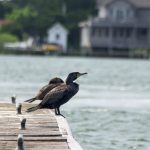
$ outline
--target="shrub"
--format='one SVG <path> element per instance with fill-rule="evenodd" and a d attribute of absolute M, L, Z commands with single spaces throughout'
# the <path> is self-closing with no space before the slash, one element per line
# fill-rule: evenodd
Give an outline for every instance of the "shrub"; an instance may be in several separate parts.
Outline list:
<path fill-rule="evenodd" d="M 4 48 L 3 47 L 4 43 L 11 42 L 17 42 L 18 40 L 19 39 L 15 36 L 9 33 L 0 33 L 0 51 L 3 51 Z"/>
<path fill-rule="evenodd" d="M 9 33 L 0 33 L 0 44 L 2 44 L 6 42 L 17 42 L 18 40 L 19 39 L 15 36 Z"/>

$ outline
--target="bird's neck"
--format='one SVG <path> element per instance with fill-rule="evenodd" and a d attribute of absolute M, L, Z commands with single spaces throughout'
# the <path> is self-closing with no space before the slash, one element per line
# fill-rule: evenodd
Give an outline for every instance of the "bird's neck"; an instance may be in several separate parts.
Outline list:
<path fill-rule="evenodd" d="M 77 87 L 78 89 L 79 85 L 77 83 L 72 81 L 68 82 L 66 80 L 66 84 L 72 87 Z"/>
<path fill-rule="evenodd" d="M 66 81 L 66 84 L 69 85 L 75 83 L 72 81 Z"/>
<path fill-rule="evenodd" d="M 73 83 L 73 80 L 72 79 L 68 77 L 66 80 L 66 83 L 67 85 Z"/>

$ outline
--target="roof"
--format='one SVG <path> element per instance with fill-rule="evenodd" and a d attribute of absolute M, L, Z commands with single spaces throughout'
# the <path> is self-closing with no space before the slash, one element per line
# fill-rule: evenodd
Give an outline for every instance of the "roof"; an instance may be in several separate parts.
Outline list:
<path fill-rule="evenodd" d="M 150 8 L 150 0 L 124 0 L 122 1 L 127 1 L 131 3 L 136 7 L 139 8 Z M 114 1 L 118 1 L 116 0 L 97 0 L 97 5 L 100 6 L 104 6 Z"/>
<path fill-rule="evenodd" d="M 64 27 L 61 23 L 57 22 L 58 23 L 53 24 L 51 28 L 47 29 L 49 30 L 47 31 L 56 30 L 59 28 L 63 29 L 65 32 L 68 32 L 67 28 Z"/>

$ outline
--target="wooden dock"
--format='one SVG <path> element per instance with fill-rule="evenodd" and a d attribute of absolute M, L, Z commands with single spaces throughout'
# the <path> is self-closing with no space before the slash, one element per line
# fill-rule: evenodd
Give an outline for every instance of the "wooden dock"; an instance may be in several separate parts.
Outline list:
<path fill-rule="evenodd" d="M 60 130 L 58 122 L 54 114 L 49 110 L 38 110 L 34 112 L 30 113 L 26 113 L 25 110 L 34 105 L 26 104 L 22 104 L 22 114 L 18 115 L 17 113 L 16 115 L 16 106 L 15 104 L 5 103 L 0 103 L 0 150 L 14 150 L 17 146 L 17 140 L 18 134 L 22 134 L 24 137 L 24 144 L 25 150 L 67 150 L 71 149 L 68 143 L 67 136 L 63 136 L 62 132 Z M 21 131 L 20 126 L 20 118 L 22 117 L 26 118 L 26 129 Z"/>

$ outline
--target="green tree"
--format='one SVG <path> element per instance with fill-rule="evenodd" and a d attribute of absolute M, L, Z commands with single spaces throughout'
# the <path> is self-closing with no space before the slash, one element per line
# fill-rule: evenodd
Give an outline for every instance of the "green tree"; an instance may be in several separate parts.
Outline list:
<path fill-rule="evenodd" d="M 79 41 L 79 30 L 78 23 L 88 18 L 88 16 L 94 13 L 95 11 L 95 0 L 43 0 L 45 1 L 39 0 L 12 0 L 6 5 L 9 5 L 9 10 L 6 14 L 6 19 L 7 19 L 11 20 L 14 25 L 12 27 L 11 25 L 7 26 L 7 28 L 10 32 L 14 34 L 14 33 L 20 37 L 24 32 L 30 35 L 38 35 L 42 37 L 44 37 L 47 32 L 47 30 L 50 26 L 56 22 L 60 22 L 64 24 L 69 30 L 69 41 L 70 45 L 74 47 L 78 45 Z"/>
<path fill-rule="evenodd" d="M 10 32 L 17 35 L 21 38 L 21 35 L 24 33 L 28 33 L 30 35 L 34 35 L 36 28 L 35 24 L 35 20 L 37 15 L 36 11 L 35 11 L 31 8 L 28 6 L 26 6 L 22 8 L 13 9 L 12 12 L 6 15 L 6 19 L 11 21 L 11 24 L 10 24 L 3 29 L 7 29 Z"/>
<path fill-rule="evenodd" d="M 8 2 L 4 1 L 0 1 L 0 19 L 4 19 L 5 18 L 5 14 L 11 11 L 11 7 Z"/>
<path fill-rule="evenodd" d="M 30 0 L 29 5 L 36 10 L 37 14 L 38 14 L 36 20 L 36 24 L 39 34 L 42 36 L 46 34 L 47 30 L 51 25 L 57 21 L 58 21 L 57 19 L 61 14 L 61 5 L 60 0 L 43 0 L 45 1 L 37 0 Z"/>
<path fill-rule="evenodd" d="M 67 7 L 67 11 L 65 19 L 66 21 L 66 25 L 70 32 L 69 37 L 69 41 L 70 45 L 76 48 L 78 48 L 79 44 L 79 42 L 80 30 L 78 26 L 79 24 L 79 22 L 86 20 L 88 17 L 94 14 L 95 14 L 96 10 L 95 9 L 95 1 L 93 0 L 64 0 L 65 4 L 66 2 Z"/>

